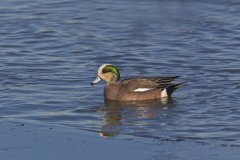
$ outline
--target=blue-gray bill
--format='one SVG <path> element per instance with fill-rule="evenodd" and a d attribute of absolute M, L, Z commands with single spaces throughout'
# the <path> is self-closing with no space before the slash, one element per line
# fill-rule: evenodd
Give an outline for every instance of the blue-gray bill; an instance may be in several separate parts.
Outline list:
<path fill-rule="evenodd" d="M 92 81 L 91 85 L 93 85 L 99 82 L 100 80 L 101 82 L 101 79 L 98 75 L 94 81 Z"/>

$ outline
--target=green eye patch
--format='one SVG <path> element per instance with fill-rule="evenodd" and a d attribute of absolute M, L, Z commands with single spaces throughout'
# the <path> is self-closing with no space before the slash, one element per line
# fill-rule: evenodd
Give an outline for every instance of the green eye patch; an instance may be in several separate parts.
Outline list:
<path fill-rule="evenodd" d="M 110 72 L 114 73 L 117 77 L 117 81 L 118 80 L 120 79 L 120 75 L 119 71 L 115 66 L 111 65 L 108 65 L 103 68 L 102 73 L 106 73 Z"/>

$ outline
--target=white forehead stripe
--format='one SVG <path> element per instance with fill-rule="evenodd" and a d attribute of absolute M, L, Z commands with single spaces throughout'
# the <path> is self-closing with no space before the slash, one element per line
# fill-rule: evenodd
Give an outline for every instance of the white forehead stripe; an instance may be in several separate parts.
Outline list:
<path fill-rule="evenodd" d="M 135 92 L 142 92 L 154 89 L 152 88 L 138 88 L 133 91 Z"/>

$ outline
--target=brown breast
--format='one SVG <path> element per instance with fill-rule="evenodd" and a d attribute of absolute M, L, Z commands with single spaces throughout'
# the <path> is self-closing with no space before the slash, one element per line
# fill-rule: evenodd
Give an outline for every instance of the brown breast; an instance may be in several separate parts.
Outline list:
<path fill-rule="evenodd" d="M 104 90 L 104 95 L 106 100 L 118 100 L 119 88 L 120 86 L 117 84 L 106 84 Z"/>

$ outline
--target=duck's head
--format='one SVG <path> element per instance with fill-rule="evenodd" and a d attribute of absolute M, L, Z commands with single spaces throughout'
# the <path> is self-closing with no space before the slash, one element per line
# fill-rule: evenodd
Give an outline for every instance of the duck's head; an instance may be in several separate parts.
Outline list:
<path fill-rule="evenodd" d="M 117 82 L 120 78 L 120 74 L 118 69 L 114 66 L 110 64 L 104 64 L 100 66 L 98 70 L 98 75 L 95 80 L 91 83 L 91 85 L 95 84 L 102 80 L 106 81 L 108 83 L 113 83 Z"/>

